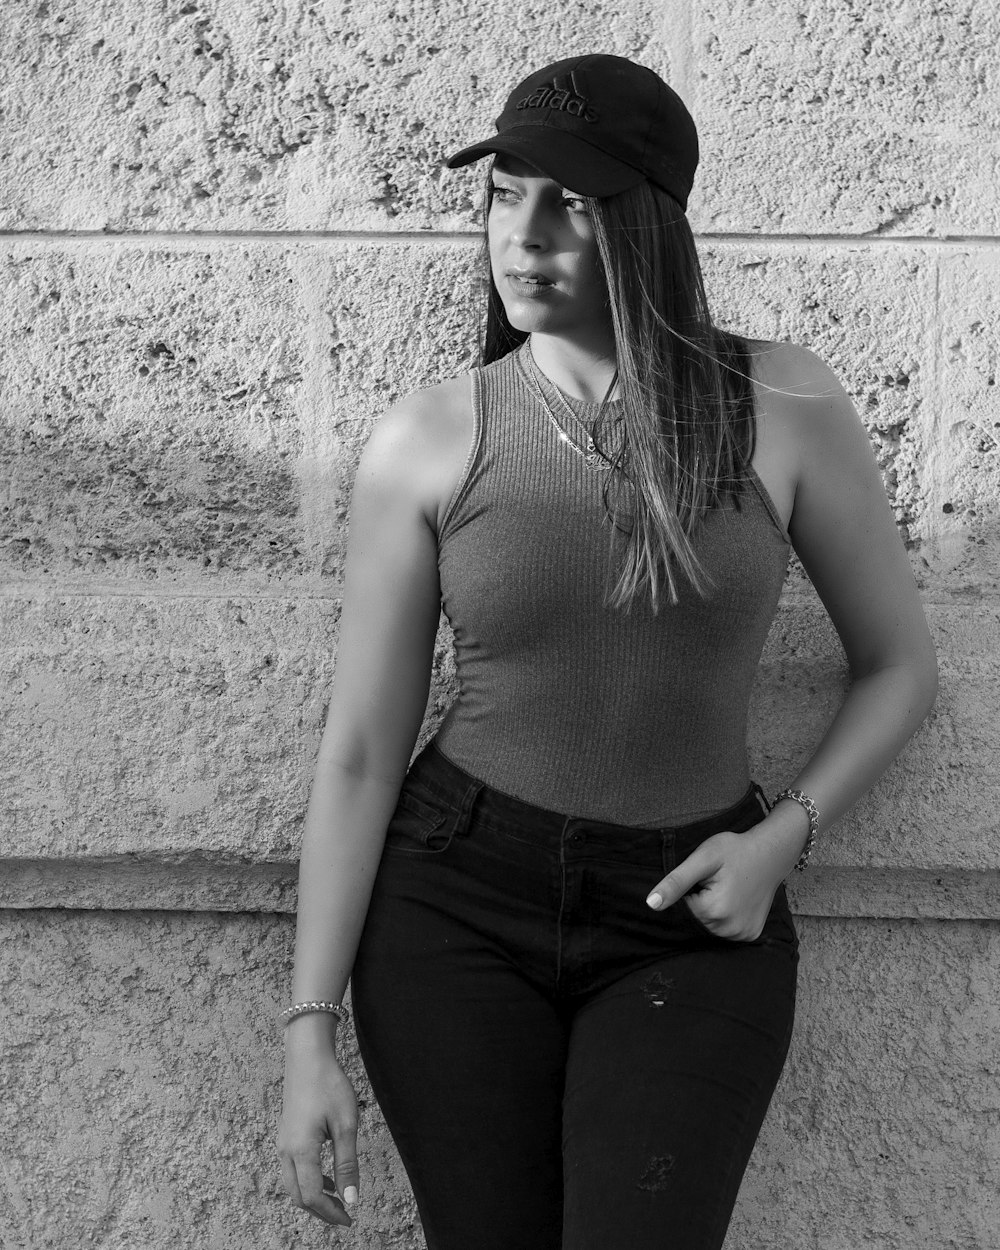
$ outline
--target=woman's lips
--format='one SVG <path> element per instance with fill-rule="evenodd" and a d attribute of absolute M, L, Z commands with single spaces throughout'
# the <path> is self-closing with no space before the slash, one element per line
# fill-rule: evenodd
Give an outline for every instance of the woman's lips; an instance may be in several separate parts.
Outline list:
<path fill-rule="evenodd" d="M 538 274 L 520 274 L 508 272 L 506 276 L 507 283 L 511 290 L 519 296 L 530 299 L 543 297 L 550 291 L 554 289 L 554 283 Z"/>

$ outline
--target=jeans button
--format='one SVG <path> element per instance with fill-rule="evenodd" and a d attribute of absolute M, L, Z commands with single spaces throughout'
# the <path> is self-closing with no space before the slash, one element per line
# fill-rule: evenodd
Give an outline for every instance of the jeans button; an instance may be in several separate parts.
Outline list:
<path fill-rule="evenodd" d="M 585 841 L 585 836 L 582 832 L 574 831 L 568 836 L 568 841 L 571 846 L 582 846 Z"/>

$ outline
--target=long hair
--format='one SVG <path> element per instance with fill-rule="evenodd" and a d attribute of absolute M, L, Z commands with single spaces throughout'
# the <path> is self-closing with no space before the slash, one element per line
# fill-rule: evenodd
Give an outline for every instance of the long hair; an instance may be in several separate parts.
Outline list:
<path fill-rule="evenodd" d="M 615 433 L 609 438 L 610 411 L 603 405 L 592 437 L 613 463 L 604 488 L 605 505 L 621 547 L 618 579 L 608 599 L 615 606 L 628 608 L 639 596 L 647 594 L 655 611 L 664 597 L 676 604 L 682 580 L 704 597 L 710 581 L 692 546 L 700 522 L 710 510 L 740 496 L 754 450 L 753 392 L 747 340 L 716 327 L 709 311 L 700 264 L 690 226 L 679 204 L 657 187 L 645 181 L 634 188 L 607 198 L 587 199 L 607 288 L 615 340 L 620 400 Z M 483 248 L 488 280 L 480 358 L 485 365 L 511 352 L 529 336 L 511 326 L 489 269 L 488 249 Z M 490 178 L 484 207 L 488 216 L 493 191 Z"/>

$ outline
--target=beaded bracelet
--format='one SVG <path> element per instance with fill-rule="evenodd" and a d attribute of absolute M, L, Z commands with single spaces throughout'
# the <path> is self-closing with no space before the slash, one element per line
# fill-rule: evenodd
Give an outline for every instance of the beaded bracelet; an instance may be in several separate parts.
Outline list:
<path fill-rule="evenodd" d="M 806 843 L 794 867 L 799 871 L 804 870 L 808 862 L 814 846 L 818 829 L 819 819 L 819 811 L 814 801 L 802 791 L 791 789 L 784 789 L 774 799 L 772 806 L 784 799 L 790 799 L 800 804 L 805 810 L 809 819 L 809 827 Z"/>
<path fill-rule="evenodd" d="M 308 1001 L 295 1004 L 283 1010 L 277 1018 L 282 1027 L 298 1016 L 309 1013 L 324 1012 L 335 1015 L 341 1023 L 345 1025 L 349 1022 L 350 1016 L 348 1009 L 340 1003 L 317 1001 Z"/>

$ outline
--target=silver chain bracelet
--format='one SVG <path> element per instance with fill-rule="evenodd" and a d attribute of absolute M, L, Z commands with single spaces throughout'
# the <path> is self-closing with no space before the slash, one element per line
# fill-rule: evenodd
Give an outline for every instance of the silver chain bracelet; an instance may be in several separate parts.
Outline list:
<path fill-rule="evenodd" d="M 279 1023 L 283 1026 L 287 1025 L 290 1021 L 301 1015 L 310 1013 L 323 1012 L 335 1015 L 342 1024 L 347 1025 L 350 1019 L 350 1014 L 347 1008 L 341 1003 L 318 1001 L 308 1001 L 295 1004 L 283 1010 L 278 1017 Z"/>
<path fill-rule="evenodd" d="M 813 799 L 800 790 L 792 789 L 785 789 L 775 796 L 772 806 L 784 799 L 790 799 L 800 804 L 805 810 L 809 819 L 809 827 L 806 843 L 797 861 L 794 866 L 796 870 L 801 871 L 806 867 L 815 844 L 819 821 L 819 811 Z"/>

